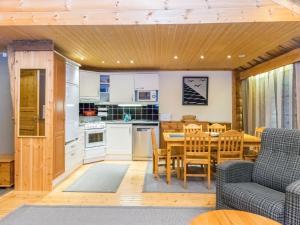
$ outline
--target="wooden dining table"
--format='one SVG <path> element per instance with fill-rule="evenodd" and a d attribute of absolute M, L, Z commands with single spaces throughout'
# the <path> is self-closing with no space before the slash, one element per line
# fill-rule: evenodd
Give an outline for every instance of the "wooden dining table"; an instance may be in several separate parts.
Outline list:
<path fill-rule="evenodd" d="M 166 179 L 167 183 L 171 183 L 171 158 L 172 148 L 175 147 L 180 147 L 184 146 L 184 133 L 182 132 L 175 132 L 177 133 L 171 132 L 163 132 L 163 137 L 167 147 L 166 172 Z M 244 133 L 244 147 L 256 147 L 260 146 L 260 142 L 261 142 L 260 138 L 249 134 Z M 211 140 L 211 147 L 218 147 L 218 137 L 212 137 Z"/>

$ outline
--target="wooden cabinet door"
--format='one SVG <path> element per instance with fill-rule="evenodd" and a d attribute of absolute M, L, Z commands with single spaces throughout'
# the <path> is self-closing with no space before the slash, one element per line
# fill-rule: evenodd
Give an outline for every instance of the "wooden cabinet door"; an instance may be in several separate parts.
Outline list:
<path fill-rule="evenodd" d="M 37 121 L 38 117 L 38 70 L 23 70 L 22 73 L 20 85 L 20 111 L 19 136 L 38 136 L 38 125 Z"/>
<path fill-rule="evenodd" d="M 58 55 L 55 55 L 54 60 L 54 104 L 53 111 L 54 109 L 53 132 L 54 141 L 53 164 L 53 178 L 55 178 L 61 174 L 65 171 L 65 99 L 66 77 L 66 66 L 64 58 Z"/>

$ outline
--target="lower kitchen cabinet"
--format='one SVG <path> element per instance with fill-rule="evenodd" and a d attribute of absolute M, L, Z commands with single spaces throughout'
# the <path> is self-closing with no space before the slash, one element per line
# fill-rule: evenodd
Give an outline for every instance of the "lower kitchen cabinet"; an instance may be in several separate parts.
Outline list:
<path fill-rule="evenodd" d="M 65 163 L 66 167 L 65 169 L 67 173 L 71 173 L 76 169 L 83 164 L 84 144 L 84 132 L 80 127 L 78 139 L 69 143 L 65 146 Z"/>
<path fill-rule="evenodd" d="M 59 183 L 63 180 L 73 172 L 80 166 L 83 164 L 84 144 L 84 130 L 81 126 L 79 129 L 79 134 L 78 139 L 66 144 L 65 147 L 65 172 L 54 180 L 53 183 L 54 186 Z"/>
<path fill-rule="evenodd" d="M 107 128 L 106 138 L 107 142 L 107 146 L 106 159 L 109 160 L 132 160 L 132 125 L 130 124 L 107 124 L 106 128 Z"/>

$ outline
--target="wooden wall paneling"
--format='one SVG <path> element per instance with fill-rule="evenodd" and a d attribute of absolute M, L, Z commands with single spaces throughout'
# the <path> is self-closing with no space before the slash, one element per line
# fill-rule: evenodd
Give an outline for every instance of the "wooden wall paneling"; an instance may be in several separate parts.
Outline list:
<path fill-rule="evenodd" d="M 236 83 L 237 83 L 236 80 L 236 74 L 233 70 L 232 75 L 232 128 L 235 129 L 236 129 L 237 125 L 237 118 L 236 109 L 237 103 L 236 88 L 237 90 Z"/>
<path fill-rule="evenodd" d="M 65 101 L 66 65 L 65 59 L 61 56 L 57 54 L 54 54 L 54 100 L 55 98 L 54 105 L 54 119 L 53 123 L 54 131 L 54 140 L 53 163 L 53 179 L 57 177 L 62 174 L 65 170 L 65 113 L 64 109 Z"/>
<path fill-rule="evenodd" d="M 54 100 L 53 95 L 53 52 L 49 51 L 18 51 L 13 53 L 15 58 L 14 70 L 13 68 L 16 79 L 14 86 L 15 124 L 15 181 L 16 183 L 15 188 L 19 191 L 48 191 L 52 189 L 53 157 L 53 104 Z M 20 68 L 27 68 L 46 69 L 46 96 L 45 119 L 45 137 L 18 137 L 19 107 L 19 96 L 20 74 Z"/>
<path fill-rule="evenodd" d="M 13 48 L 10 44 L 7 48 L 8 60 L 8 67 L 10 79 L 10 90 L 12 102 L 13 113 L 14 111 L 15 107 L 14 103 L 15 104 L 14 98 L 15 96 L 14 92 L 15 90 L 15 81 L 16 79 L 14 71 L 15 56 Z M 12 119 L 14 119 L 13 117 Z"/>
<path fill-rule="evenodd" d="M 242 120 L 242 105 L 241 88 L 241 84 L 240 75 L 238 71 L 234 70 L 232 74 L 232 129 L 238 130 L 242 130 L 243 129 Z"/>
<path fill-rule="evenodd" d="M 241 80 L 246 79 L 251 76 L 254 76 L 262 73 L 267 72 L 280 67 L 300 61 L 300 49 L 298 48 L 287 53 L 275 58 L 260 64 L 254 67 L 244 71 L 240 72 L 240 78 Z"/>

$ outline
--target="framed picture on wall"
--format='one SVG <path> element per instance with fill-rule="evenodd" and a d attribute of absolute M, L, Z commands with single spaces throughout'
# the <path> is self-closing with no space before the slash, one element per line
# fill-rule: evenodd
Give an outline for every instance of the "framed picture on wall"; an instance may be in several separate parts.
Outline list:
<path fill-rule="evenodd" d="M 208 105 L 208 77 L 196 76 L 194 77 L 183 77 L 182 90 L 182 105 Z"/>

